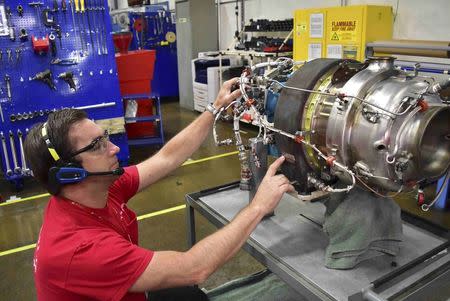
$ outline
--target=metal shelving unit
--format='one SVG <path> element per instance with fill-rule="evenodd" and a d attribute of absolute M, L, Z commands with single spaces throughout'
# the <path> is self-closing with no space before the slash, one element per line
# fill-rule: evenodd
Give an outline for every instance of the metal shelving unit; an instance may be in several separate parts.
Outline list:
<path fill-rule="evenodd" d="M 145 145 L 164 145 L 164 137 L 162 119 L 161 110 L 161 106 L 160 97 L 153 97 L 149 94 L 134 94 L 132 95 L 126 95 L 122 96 L 122 100 L 135 100 L 135 99 L 152 101 L 152 104 L 155 108 L 155 114 L 146 116 L 130 117 L 125 117 L 125 123 L 144 122 L 153 122 L 156 126 L 157 136 L 149 137 L 145 137 L 132 139 L 128 139 L 128 144 L 140 146 Z"/>

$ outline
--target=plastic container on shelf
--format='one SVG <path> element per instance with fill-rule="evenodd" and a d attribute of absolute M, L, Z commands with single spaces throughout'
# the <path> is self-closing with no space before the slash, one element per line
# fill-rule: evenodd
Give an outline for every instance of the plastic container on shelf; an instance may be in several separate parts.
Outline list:
<path fill-rule="evenodd" d="M 151 94 L 151 82 L 153 78 L 155 59 L 155 50 L 147 50 L 127 51 L 131 41 L 130 34 L 125 33 L 113 34 L 114 45 L 120 52 L 115 54 L 120 90 L 122 97 L 133 95 L 143 95 L 140 97 L 136 97 L 133 110 L 127 107 L 131 105 L 130 100 L 124 100 L 125 111 L 133 111 L 130 117 L 148 117 L 154 115 L 152 99 L 143 97 Z M 125 127 L 127 133 L 128 139 L 143 138 L 155 136 L 155 121 L 132 121 L 126 123 Z"/>
<path fill-rule="evenodd" d="M 150 94 L 151 90 L 151 81 L 153 77 L 155 61 L 155 50 L 139 50 L 135 51 L 130 51 L 125 54 L 116 53 L 116 61 L 121 93 L 122 95 L 143 94 Z"/>

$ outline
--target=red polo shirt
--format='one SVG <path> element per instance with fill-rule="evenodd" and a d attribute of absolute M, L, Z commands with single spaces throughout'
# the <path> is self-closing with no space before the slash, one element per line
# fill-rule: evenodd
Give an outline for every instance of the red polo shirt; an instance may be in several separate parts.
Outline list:
<path fill-rule="evenodd" d="M 110 186 L 107 204 L 105 208 L 95 209 L 82 206 L 70 200 L 53 196 L 47 206 L 34 257 L 34 265 L 35 281 L 38 299 L 47 301 L 60 300 L 70 301 L 81 300 L 109 300 L 144 301 L 146 296 L 142 293 L 129 293 L 128 290 L 143 272 L 152 258 L 154 252 L 138 247 L 138 228 L 136 214 L 126 207 L 126 203 L 137 191 L 139 184 L 139 178 L 137 168 L 134 166 L 125 168 L 125 173 Z"/>

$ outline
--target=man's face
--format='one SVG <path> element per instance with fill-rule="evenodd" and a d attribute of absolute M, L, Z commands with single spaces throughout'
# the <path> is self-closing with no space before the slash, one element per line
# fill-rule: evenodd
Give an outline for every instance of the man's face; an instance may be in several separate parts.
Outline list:
<path fill-rule="evenodd" d="M 72 125 L 69 132 L 69 138 L 73 143 L 75 152 L 82 150 L 76 157 L 81 163 L 83 168 L 90 172 L 94 172 L 111 171 L 119 167 L 117 156 L 116 155 L 121 149 L 108 140 L 105 131 L 92 121 L 88 119 L 85 119 Z"/>

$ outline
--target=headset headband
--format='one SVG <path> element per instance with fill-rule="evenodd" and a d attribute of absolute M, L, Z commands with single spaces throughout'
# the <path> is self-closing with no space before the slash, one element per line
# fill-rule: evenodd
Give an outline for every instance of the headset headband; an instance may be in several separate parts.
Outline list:
<path fill-rule="evenodd" d="M 47 148 L 53 159 L 57 162 L 61 160 L 60 156 L 59 156 L 49 138 L 47 132 L 47 122 L 45 122 L 42 127 L 41 131 L 41 135 L 45 142 L 47 146 Z"/>

